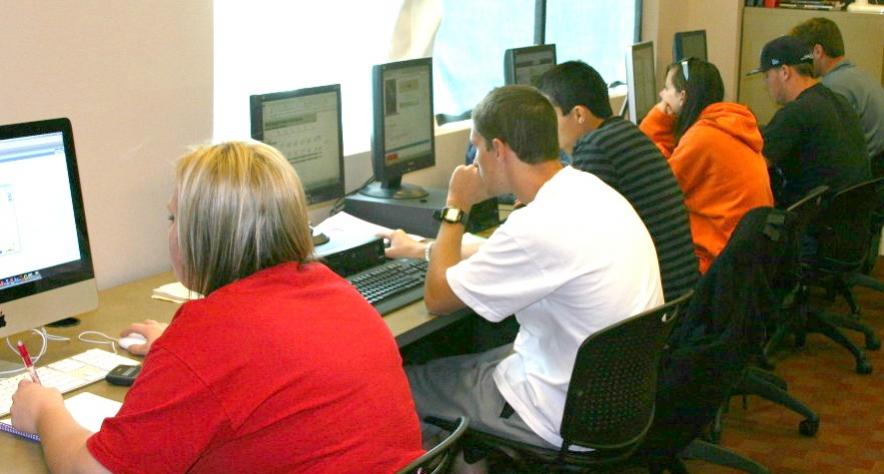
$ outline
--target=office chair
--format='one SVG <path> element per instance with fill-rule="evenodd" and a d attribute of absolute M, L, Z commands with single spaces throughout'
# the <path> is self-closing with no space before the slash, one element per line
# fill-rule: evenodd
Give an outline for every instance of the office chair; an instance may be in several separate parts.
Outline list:
<path fill-rule="evenodd" d="M 858 321 L 859 310 L 851 292 L 848 277 L 862 271 L 869 250 L 868 237 L 871 233 L 872 214 L 880 205 L 877 188 L 884 181 L 883 177 L 866 181 L 836 192 L 813 223 L 812 234 L 818 244 L 817 253 L 801 257 L 801 285 L 798 295 L 799 310 L 806 323 L 798 335 L 797 343 L 803 344 L 805 331 L 821 333 L 851 352 L 856 362 L 855 371 L 860 374 L 870 374 L 873 368 L 861 349 L 843 335 L 838 328 L 843 328 L 861 332 L 865 335 L 865 345 L 868 350 L 880 348 L 880 341 L 873 329 Z M 845 298 L 852 311 L 852 316 L 844 316 L 820 310 L 810 304 L 809 287 L 824 288 L 829 295 L 839 294 Z"/>
<path fill-rule="evenodd" d="M 727 245 L 695 287 L 694 296 L 685 312 L 676 323 L 661 362 L 656 401 L 657 412 L 653 425 L 634 457 L 636 463 L 648 466 L 652 472 L 686 472 L 680 457 L 695 457 L 749 472 L 760 473 L 768 472 L 763 466 L 728 449 L 697 440 L 715 419 L 719 409 L 727 400 L 740 381 L 753 356 L 759 352 L 765 336 L 768 319 L 780 303 L 777 290 L 793 256 L 790 252 L 794 237 L 795 217 L 787 212 L 762 206 L 746 213 L 735 229 Z"/>
<path fill-rule="evenodd" d="M 579 470 L 591 467 L 605 467 L 626 461 L 647 432 L 653 419 L 658 362 L 673 322 L 678 319 L 692 296 L 690 292 L 676 300 L 627 319 L 591 335 L 583 342 L 578 350 L 567 394 L 560 430 L 563 443 L 559 450 L 539 447 L 470 429 L 463 439 L 465 455 L 468 462 L 480 459 L 492 451 L 503 455 L 519 469 L 531 472 L 549 472 L 559 470 Z M 447 429 L 452 426 L 451 421 L 430 417 L 424 420 Z M 570 449 L 576 447 L 593 449 L 585 451 Z"/>
<path fill-rule="evenodd" d="M 397 472 L 397 474 L 441 474 L 447 472 L 447 468 L 454 456 L 458 442 L 467 429 L 469 422 L 469 417 L 460 417 L 455 423 L 451 432 L 444 440 Z"/>

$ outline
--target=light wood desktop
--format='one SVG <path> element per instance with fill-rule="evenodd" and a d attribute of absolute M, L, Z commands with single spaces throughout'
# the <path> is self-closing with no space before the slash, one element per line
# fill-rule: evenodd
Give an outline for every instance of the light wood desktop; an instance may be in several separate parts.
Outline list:
<path fill-rule="evenodd" d="M 84 330 L 96 330 L 115 338 L 129 323 L 148 319 L 169 322 L 179 306 L 174 303 L 152 299 L 151 294 L 152 289 L 175 280 L 174 276 L 169 272 L 147 278 L 99 292 L 99 307 L 94 311 L 76 316 L 82 321 L 79 325 L 66 328 L 49 328 L 50 334 L 72 338 L 70 342 L 50 342 L 46 354 L 36 365 L 41 365 L 65 358 L 94 347 L 109 348 L 104 346 L 81 342 L 76 337 Z M 464 317 L 471 313 L 465 311 L 452 315 L 437 317 L 428 314 L 422 300 L 386 315 L 384 319 L 401 348 Z M 31 473 L 47 473 L 40 444 L 5 433 L 0 433 L 0 472 Z M 86 391 L 109 398 L 122 401 L 127 389 L 101 381 L 65 395 L 70 396 L 81 391 Z M 13 362 L 20 363 L 10 351 L 0 351 L 0 358 Z M 132 356 L 118 348 L 121 354 L 140 360 L 140 357 Z M 33 341 L 36 337 L 26 336 L 28 341 Z M 32 353 L 38 349 L 33 346 Z"/>

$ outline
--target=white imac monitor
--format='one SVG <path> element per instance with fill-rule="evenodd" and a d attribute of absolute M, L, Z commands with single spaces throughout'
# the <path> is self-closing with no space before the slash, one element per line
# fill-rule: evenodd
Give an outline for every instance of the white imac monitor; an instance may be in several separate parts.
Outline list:
<path fill-rule="evenodd" d="M 0 338 L 97 308 L 98 300 L 78 173 L 71 124 L 67 118 L 0 126 Z"/>
<path fill-rule="evenodd" d="M 637 125 L 657 102 L 657 94 L 655 78 L 655 60 L 653 42 L 649 41 L 635 44 L 631 46 L 626 59 L 627 81 L 627 95 L 629 119 Z"/>

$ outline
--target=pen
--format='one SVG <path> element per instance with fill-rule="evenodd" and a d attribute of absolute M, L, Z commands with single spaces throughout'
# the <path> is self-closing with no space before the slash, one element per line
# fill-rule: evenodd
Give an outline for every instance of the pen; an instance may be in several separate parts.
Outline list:
<path fill-rule="evenodd" d="M 17 344 L 19 352 L 26 369 L 30 375 L 32 381 L 36 383 L 41 384 L 41 382 L 35 369 L 32 362 L 28 352 L 24 344 L 19 340 Z"/>

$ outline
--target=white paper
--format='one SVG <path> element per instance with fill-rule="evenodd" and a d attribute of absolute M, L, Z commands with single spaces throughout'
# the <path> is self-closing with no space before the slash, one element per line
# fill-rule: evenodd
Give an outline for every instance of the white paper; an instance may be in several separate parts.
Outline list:
<path fill-rule="evenodd" d="M 185 287 L 179 282 L 172 282 L 153 289 L 152 292 L 152 298 L 179 303 L 183 303 L 193 299 L 198 299 L 203 296 L 198 293 L 190 290 Z"/>
<path fill-rule="evenodd" d="M 87 392 L 82 392 L 64 400 L 65 406 L 76 422 L 91 432 L 96 432 L 100 430 L 102 422 L 106 418 L 115 416 L 118 412 L 123 403 L 116 401 Z M 0 420 L 0 423 L 4 423 L 11 426 L 10 417 Z"/>

